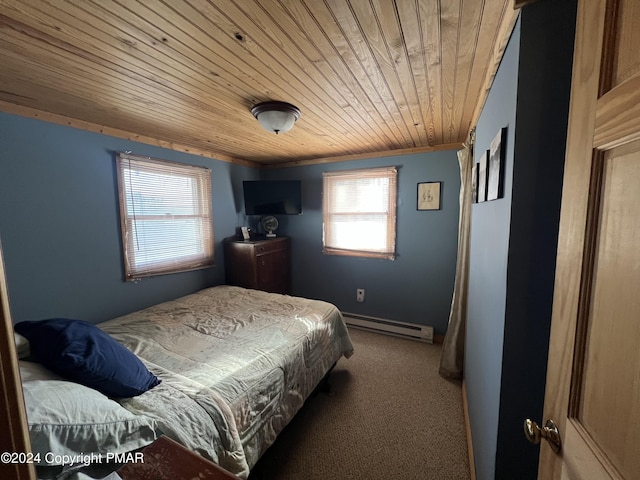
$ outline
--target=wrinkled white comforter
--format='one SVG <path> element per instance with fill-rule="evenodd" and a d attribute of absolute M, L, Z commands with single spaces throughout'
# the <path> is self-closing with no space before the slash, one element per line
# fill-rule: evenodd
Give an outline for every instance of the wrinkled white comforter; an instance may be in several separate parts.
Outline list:
<path fill-rule="evenodd" d="M 249 470 L 295 414 L 325 374 L 339 358 L 353 354 L 353 348 L 341 314 L 335 306 L 325 302 L 228 286 L 218 286 L 103 323 L 99 326 L 138 355 L 153 373 L 162 378 L 162 384 L 143 394 L 120 402 L 129 411 L 156 419 L 162 432 L 242 478 L 247 478 Z"/>

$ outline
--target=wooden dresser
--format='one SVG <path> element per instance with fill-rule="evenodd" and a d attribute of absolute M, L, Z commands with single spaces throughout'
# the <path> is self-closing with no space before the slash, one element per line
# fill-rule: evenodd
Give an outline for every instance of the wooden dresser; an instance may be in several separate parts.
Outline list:
<path fill-rule="evenodd" d="M 238 237 L 229 237 L 224 240 L 226 284 L 278 293 L 286 294 L 290 293 L 290 272 L 291 268 L 290 241 L 288 237 L 278 237 L 272 238 L 260 237 L 247 240 L 238 239 Z"/>

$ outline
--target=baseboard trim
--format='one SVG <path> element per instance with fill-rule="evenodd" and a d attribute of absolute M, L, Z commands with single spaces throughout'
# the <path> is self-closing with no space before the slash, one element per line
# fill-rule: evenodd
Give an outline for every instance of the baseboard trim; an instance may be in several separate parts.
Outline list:
<path fill-rule="evenodd" d="M 473 445 L 470 423 L 466 389 L 466 384 L 463 378 L 462 383 L 462 394 L 464 417 L 466 432 L 467 444 L 469 461 L 470 475 L 470 480 L 476 480 L 476 476 Z"/>
<path fill-rule="evenodd" d="M 433 342 L 436 344 L 442 344 L 444 343 L 445 335 L 435 334 L 434 333 Z"/>

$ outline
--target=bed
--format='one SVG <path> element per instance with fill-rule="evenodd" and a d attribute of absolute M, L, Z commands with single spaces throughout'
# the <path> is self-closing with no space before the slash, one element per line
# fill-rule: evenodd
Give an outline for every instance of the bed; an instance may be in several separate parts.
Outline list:
<path fill-rule="evenodd" d="M 250 470 L 340 358 L 352 356 L 353 348 L 346 327 L 338 308 L 326 302 L 228 286 L 217 286 L 99 324 L 99 329 L 134 354 L 158 383 L 139 395 L 114 400 L 96 391 L 125 418 L 124 432 L 107 434 L 117 440 L 114 445 L 102 446 L 99 438 L 76 445 L 82 435 L 69 442 L 58 438 L 52 441 L 46 428 L 42 438 L 38 437 L 47 421 L 46 403 L 38 390 L 49 381 L 49 390 L 63 391 L 65 382 L 76 388 L 89 388 L 57 374 L 48 379 L 42 366 L 21 362 L 27 414 L 34 449 L 89 453 L 87 449 L 117 451 L 133 450 L 151 442 L 163 433 L 242 478 L 247 478 Z"/>

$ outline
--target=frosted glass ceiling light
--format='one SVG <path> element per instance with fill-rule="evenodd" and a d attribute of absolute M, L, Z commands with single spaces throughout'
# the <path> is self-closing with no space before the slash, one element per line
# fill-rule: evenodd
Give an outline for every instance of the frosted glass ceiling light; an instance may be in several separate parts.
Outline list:
<path fill-rule="evenodd" d="M 257 118 L 263 128 L 268 131 L 275 132 L 276 134 L 290 130 L 293 126 L 296 120 L 300 117 L 301 113 L 299 109 L 293 105 L 285 102 L 275 101 L 269 101 L 257 104 L 251 109 L 251 113 Z"/>

